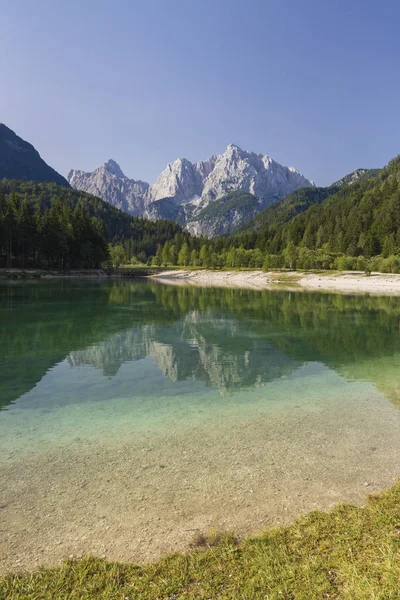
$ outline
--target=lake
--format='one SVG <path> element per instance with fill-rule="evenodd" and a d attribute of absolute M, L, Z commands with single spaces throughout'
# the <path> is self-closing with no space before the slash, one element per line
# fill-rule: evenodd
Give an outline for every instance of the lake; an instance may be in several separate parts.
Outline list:
<path fill-rule="evenodd" d="M 233 530 L 242 536 L 256 533 L 317 508 L 326 509 L 341 501 L 363 503 L 367 495 L 391 485 L 400 474 L 400 298 L 164 286 L 144 281 L 102 281 L 59 280 L 0 284 L 0 570 L 56 563 L 62 558 L 90 553 L 111 559 L 145 561 L 171 551 L 188 548 L 197 531 Z"/>

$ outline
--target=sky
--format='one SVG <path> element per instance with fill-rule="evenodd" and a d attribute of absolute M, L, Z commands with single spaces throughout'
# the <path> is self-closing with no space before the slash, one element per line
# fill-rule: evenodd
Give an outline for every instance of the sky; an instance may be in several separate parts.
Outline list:
<path fill-rule="evenodd" d="M 400 2 L 393 0 L 143 0 L 0 0 L 0 120 L 37 148 L 44 160 L 65 176 L 71 168 L 91 171 L 113 157 L 128 177 L 153 182 L 168 162 L 182 156 L 194 162 L 222 152 L 230 142 L 248 150 L 269 155 L 282 164 L 295 167 L 319 185 L 327 185 L 359 167 L 381 167 L 400 152 Z"/>

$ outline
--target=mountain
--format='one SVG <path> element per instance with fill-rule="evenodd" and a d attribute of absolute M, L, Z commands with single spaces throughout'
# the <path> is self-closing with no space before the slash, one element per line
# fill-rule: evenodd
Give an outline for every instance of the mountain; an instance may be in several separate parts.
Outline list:
<path fill-rule="evenodd" d="M 37 151 L 32 145 L 21 138 L 5 125 L 0 123 L 0 180 L 4 178 L 10 179 L 43 182 L 52 182 L 65 187 L 70 187 L 68 182 L 42 159 Z"/>
<path fill-rule="evenodd" d="M 152 221 L 157 221 L 163 219 L 167 219 L 175 222 L 181 225 L 184 225 L 186 218 L 186 213 L 183 205 L 180 205 L 175 202 L 175 198 L 167 197 L 149 203 L 143 214 L 144 217 Z"/>
<path fill-rule="evenodd" d="M 298 188 L 312 186 L 312 182 L 303 177 L 294 167 L 284 167 L 268 156 L 246 151 L 231 143 L 222 155 L 218 156 L 215 162 L 214 167 L 204 182 L 201 198 L 205 201 L 212 201 L 217 199 L 229 192 L 239 190 L 251 193 L 260 199 L 263 206 L 273 203 Z"/>
<path fill-rule="evenodd" d="M 174 198 L 177 204 L 184 204 L 202 196 L 204 182 L 213 170 L 216 159 L 213 155 L 208 161 L 201 161 L 193 164 L 186 159 L 180 159 L 168 164 L 164 171 L 160 174 L 155 183 L 151 189 L 151 201 L 159 200 L 165 197 L 170 197 Z"/>
<path fill-rule="evenodd" d="M 301 188 L 293 192 L 278 202 L 269 206 L 254 217 L 254 219 L 245 224 L 237 233 L 266 230 L 271 231 L 289 221 L 298 214 L 302 213 L 313 205 L 320 204 L 327 198 L 337 193 L 343 188 L 352 184 L 375 176 L 379 173 L 379 169 L 358 169 L 328 187 Z"/>
<path fill-rule="evenodd" d="M 125 176 L 119 166 L 114 160 L 111 159 L 90 174 L 79 170 L 71 170 L 67 177 L 70 184 L 74 189 L 80 190 L 102 198 L 110 204 L 131 215 L 136 216 L 143 213 L 149 190 L 149 184 L 141 181 L 136 181 Z"/>
<path fill-rule="evenodd" d="M 207 160 L 193 163 L 186 159 L 180 158 L 168 164 L 152 186 L 144 182 L 127 178 L 114 161 L 109 161 L 91 173 L 72 170 L 68 176 L 68 180 L 73 188 L 96 194 L 111 204 L 131 214 L 138 215 L 142 214 L 149 219 L 167 218 L 178 222 L 194 233 L 203 232 L 207 235 L 214 235 L 207 222 L 203 224 L 203 217 L 207 220 L 210 214 L 204 211 L 209 204 L 222 198 L 228 193 L 237 191 L 251 193 L 257 200 L 257 205 L 252 201 L 253 210 L 249 210 L 248 203 L 237 202 L 234 211 L 220 229 L 224 232 L 231 231 L 242 224 L 263 208 L 279 200 L 300 187 L 312 187 L 314 184 L 303 176 L 294 167 L 284 167 L 268 156 L 246 151 L 231 143 L 220 156 L 212 156 Z M 215 214 L 221 212 L 220 207 Z M 220 206 L 226 205 L 225 200 Z"/>

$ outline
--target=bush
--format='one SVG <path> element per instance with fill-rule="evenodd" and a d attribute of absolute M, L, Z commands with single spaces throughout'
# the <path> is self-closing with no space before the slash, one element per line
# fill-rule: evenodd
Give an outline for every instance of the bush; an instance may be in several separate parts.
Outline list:
<path fill-rule="evenodd" d="M 358 257 L 346 256 L 338 256 L 334 261 L 334 265 L 337 270 L 342 271 L 350 270 L 354 270 L 358 268 Z"/>
<path fill-rule="evenodd" d="M 380 269 L 381 267 L 381 272 L 386 273 L 399 273 L 400 271 L 400 260 L 398 256 L 394 255 L 390 255 L 389 257 L 382 260 L 381 262 Z"/>

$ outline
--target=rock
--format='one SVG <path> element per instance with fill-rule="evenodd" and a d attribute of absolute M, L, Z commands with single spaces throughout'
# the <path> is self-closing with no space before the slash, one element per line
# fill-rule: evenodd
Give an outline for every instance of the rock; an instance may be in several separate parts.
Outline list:
<path fill-rule="evenodd" d="M 240 190 L 249 192 L 260 199 L 263 207 L 282 198 L 298 188 L 313 186 L 314 184 L 303 176 L 293 167 L 285 167 L 274 161 L 271 157 L 243 150 L 234 144 L 230 144 L 222 155 L 218 156 L 213 169 L 205 181 L 201 196 L 202 200 L 212 201 L 217 199 L 229 192 Z"/>
<path fill-rule="evenodd" d="M 155 221 L 163 219 L 171 220 L 182 225 L 186 222 L 186 213 L 184 206 L 177 204 L 174 198 L 167 197 L 150 203 L 144 211 L 143 216 L 151 221 Z"/>
<path fill-rule="evenodd" d="M 173 198 L 177 204 L 183 204 L 201 196 L 203 185 L 203 178 L 196 166 L 186 159 L 177 159 L 176 161 L 169 163 L 164 171 L 159 176 L 156 182 L 151 189 L 151 197 L 153 201 L 159 200 L 166 197 Z"/>
<path fill-rule="evenodd" d="M 90 173 L 77 170 L 70 170 L 67 178 L 71 186 L 75 189 L 81 190 L 99 197 L 108 202 L 112 205 L 134 216 L 142 214 L 148 201 L 149 184 L 141 181 L 136 181 L 125 176 L 119 166 L 114 160 L 111 159 L 102 166 Z"/>
<path fill-rule="evenodd" d="M 91 173 L 73 170 L 68 174 L 68 180 L 72 187 L 98 196 L 120 209 L 133 215 L 142 215 L 150 220 L 169 219 L 183 225 L 194 234 L 212 236 L 231 232 L 239 227 L 268 205 L 274 203 L 300 187 L 309 187 L 315 185 L 292 167 L 284 167 L 268 156 L 246 151 L 231 143 L 220 156 L 212 156 L 207 160 L 193 163 L 182 157 L 168 164 L 152 186 L 142 181 L 136 181 L 125 176 L 117 163 L 112 159 Z M 204 223 L 204 213 L 209 205 L 233 192 L 247 192 L 252 197 L 252 201 L 221 209 L 211 216 L 206 211 Z"/>

